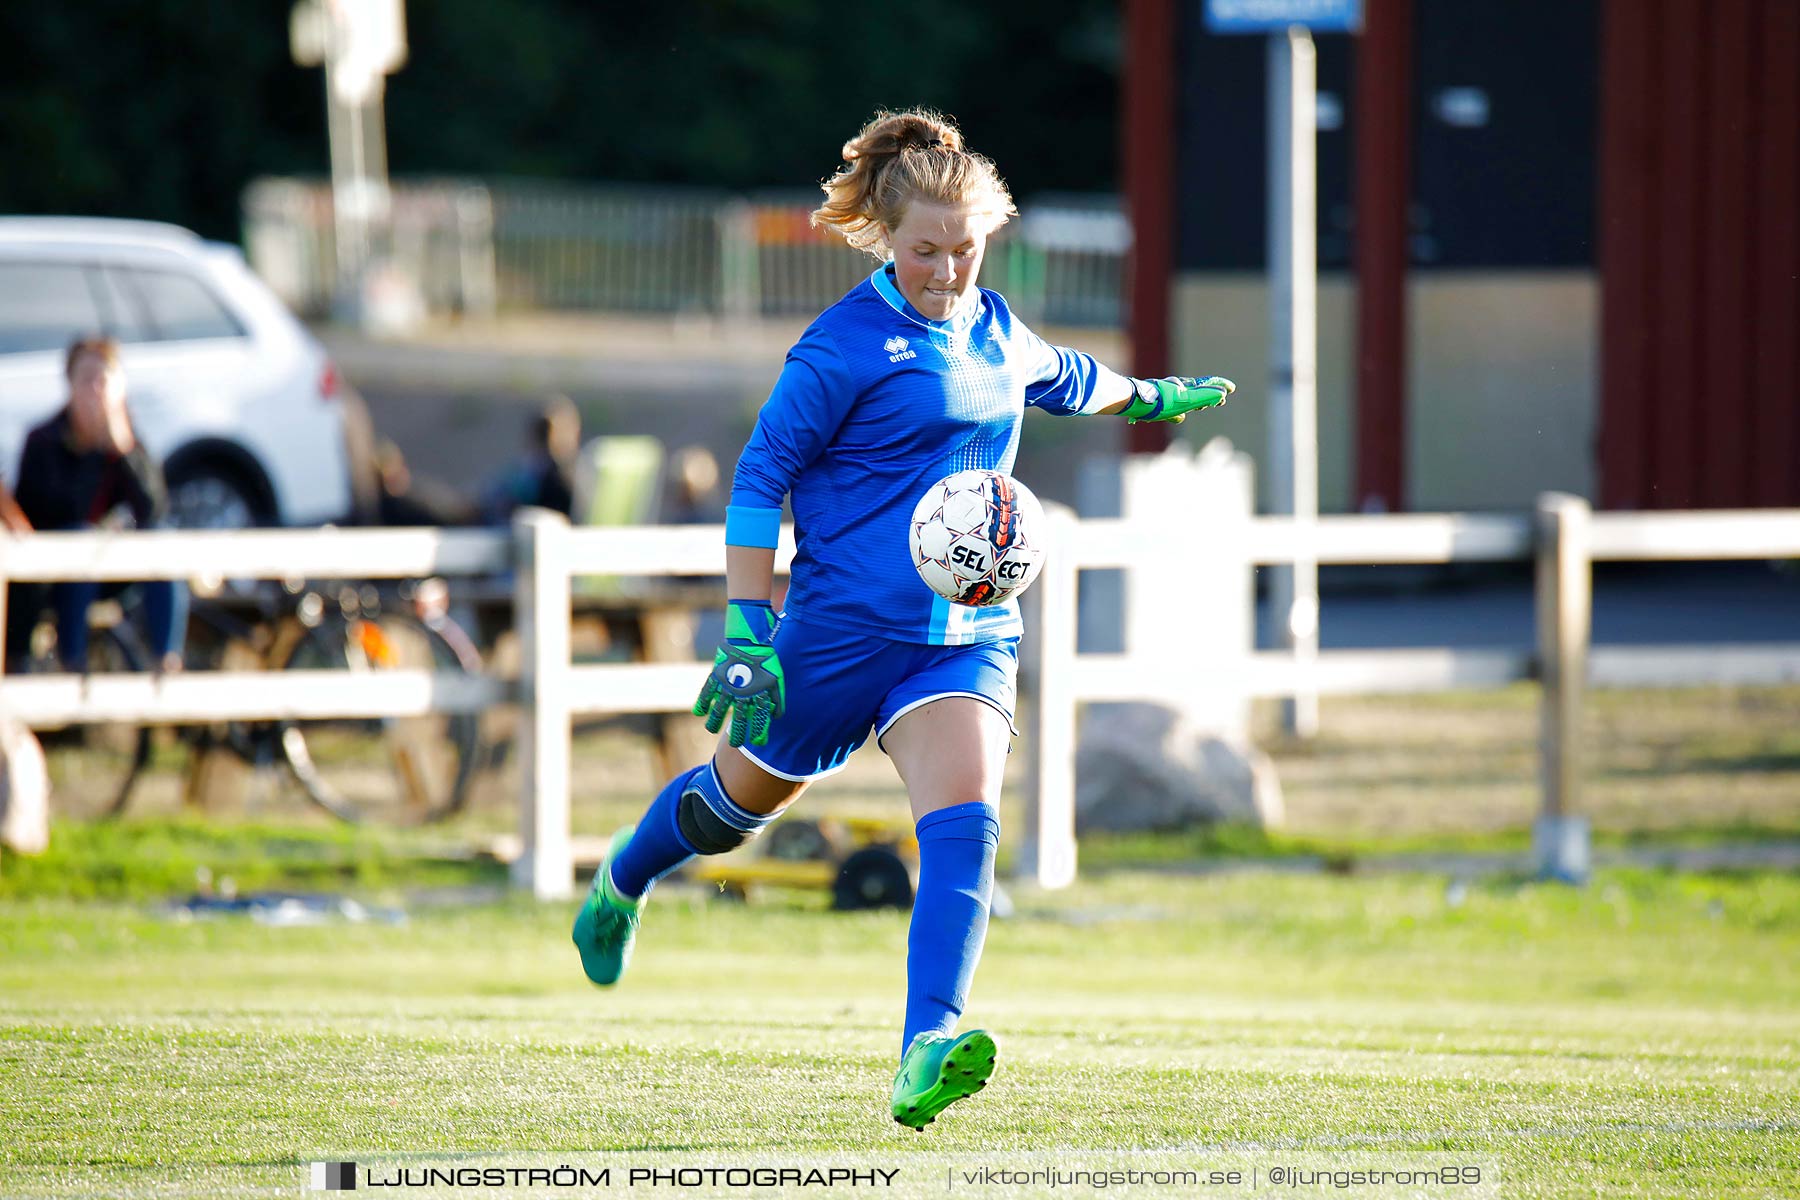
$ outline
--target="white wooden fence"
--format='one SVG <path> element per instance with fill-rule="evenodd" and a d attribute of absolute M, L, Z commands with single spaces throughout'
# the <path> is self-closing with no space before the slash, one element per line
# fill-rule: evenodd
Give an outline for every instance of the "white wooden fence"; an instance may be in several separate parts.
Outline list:
<path fill-rule="evenodd" d="M 1452 515 L 1323 517 L 1310 521 L 1208 511 L 1207 572 L 1219 585 L 1246 594 L 1255 565 L 1286 562 L 1308 546 L 1321 563 L 1435 563 L 1537 559 L 1538 651 L 1425 649 L 1322 651 L 1312 660 L 1196 641 L 1198 657 L 1166 642 L 1107 655 L 1077 653 L 1075 632 L 1080 570 L 1115 567 L 1141 573 L 1170 554 L 1168 527 L 1124 520 L 1085 520 L 1053 509 L 1052 555 L 1032 594 L 1035 610 L 1026 650 L 1033 802 L 1022 865 L 1041 885 L 1064 886 L 1075 878 L 1074 759 L 1078 706 L 1095 700 L 1178 699 L 1197 686 L 1247 697 L 1323 693 L 1419 691 L 1495 686 L 1540 674 L 1544 682 L 1543 813 L 1536 841 L 1544 872 L 1576 879 L 1585 871 L 1586 839 L 1579 801 L 1579 717 L 1584 687 L 1800 681 L 1800 643 L 1588 649 L 1589 580 L 1592 561 L 1800 557 L 1800 510 L 1661 514 L 1591 514 L 1578 498 L 1547 495 L 1533 517 Z M 335 717 L 391 717 L 479 710 L 515 700 L 522 706 L 520 828 L 524 844 L 514 880 L 541 898 L 566 897 L 574 887 L 569 805 L 571 716 L 586 713 L 685 711 L 699 688 L 699 664 L 573 665 L 569 646 L 572 576 L 708 576 L 720 573 L 722 531 L 719 527 L 572 528 L 558 515 L 524 513 L 509 531 L 343 530 L 42 534 L 0 541 L 0 581 L 192 579 L 196 578 L 388 578 L 513 573 L 523 666 L 518 681 L 399 669 L 359 678 L 353 689 L 334 671 L 11 677 L 0 681 L 0 711 L 39 728 L 95 719 L 163 722 Z M 785 533 L 778 570 L 792 561 L 791 533 Z"/>
<path fill-rule="evenodd" d="M 1800 682 L 1800 610 L 1793 642 L 1589 647 L 1592 563 L 1600 561 L 1716 560 L 1800 557 L 1800 510 L 1593 514 L 1582 498 L 1547 493 L 1533 515 L 1352 515 L 1297 519 L 1208 507 L 1204 512 L 1206 568 L 1216 587 L 1245 592 L 1255 566 L 1290 562 L 1308 548 L 1319 564 L 1439 564 L 1536 560 L 1537 647 L 1512 649 L 1403 648 L 1318 651 L 1316 658 L 1255 650 L 1245 638 L 1232 645 L 1208 644 L 1177 596 L 1165 601 L 1176 636 L 1118 654 L 1082 654 L 1075 648 L 1079 571 L 1121 567 L 1137 572 L 1171 554 L 1168 526 L 1149 521 L 1076 519 L 1067 511 L 1052 511 L 1056 547 L 1037 583 L 1027 675 L 1037 681 L 1031 718 L 1034 794 L 1023 867 L 1046 886 L 1062 886 L 1075 878 L 1075 761 L 1077 708 L 1084 702 L 1147 699 L 1178 703 L 1197 688 L 1241 698 L 1441 691 L 1495 687 L 1538 676 L 1542 682 L 1540 755 L 1542 803 L 1532 842 L 1538 870 L 1549 876 L 1578 880 L 1587 872 L 1588 838 L 1580 801 L 1582 701 L 1585 688 Z"/>
<path fill-rule="evenodd" d="M 574 715 L 629 712 L 662 713 L 690 711 L 707 669 L 696 663 L 572 665 L 570 647 L 571 578 L 578 575 L 707 576 L 720 574 L 723 561 L 722 526 L 669 526 L 634 528 L 575 528 L 559 515 L 537 509 L 521 516 L 513 527 L 518 540 L 516 615 L 523 668 L 520 679 L 522 788 L 520 833 L 525 847 L 514 865 L 514 881 L 543 898 L 564 896 L 571 888 L 573 875 L 570 814 L 570 721 Z M 794 554 L 792 528 L 783 528 L 776 571 L 786 572 Z"/>
<path fill-rule="evenodd" d="M 514 539 L 505 531 L 296 529 L 290 530 L 42 533 L 23 538 L 0 537 L 0 581 L 126 581 L 209 577 L 371 579 L 500 573 L 512 569 Z M 346 688 L 342 671 L 311 671 L 90 675 L 52 674 L 8 677 L 0 685 L 0 711 L 38 728 L 94 720 L 189 721 L 401 717 L 437 712 L 470 712 L 511 699 L 511 686 L 496 679 L 398 668 L 358 679 L 356 688 Z M 0 589 L 0 616 L 6 603 Z"/>

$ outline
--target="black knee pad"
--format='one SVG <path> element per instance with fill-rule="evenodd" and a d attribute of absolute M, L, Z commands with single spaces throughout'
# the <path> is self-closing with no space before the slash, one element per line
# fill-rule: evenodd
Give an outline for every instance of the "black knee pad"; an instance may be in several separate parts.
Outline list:
<path fill-rule="evenodd" d="M 702 855 L 722 854 L 738 848 L 756 836 L 761 829 L 747 832 L 732 826 L 719 817 L 707 802 L 699 787 L 690 787 L 682 792 L 676 807 L 678 827 L 682 836 Z"/>

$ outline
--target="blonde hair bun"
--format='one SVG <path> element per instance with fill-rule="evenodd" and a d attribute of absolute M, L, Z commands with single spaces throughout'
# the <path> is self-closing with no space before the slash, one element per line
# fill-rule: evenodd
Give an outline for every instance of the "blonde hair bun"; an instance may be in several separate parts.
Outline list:
<path fill-rule="evenodd" d="M 814 226 L 836 230 L 851 245 L 885 260 L 890 250 L 887 238 L 913 202 L 920 200 L 950 206 L 965 206 L 993 220 L 990 232 L 1018 213 L 1008 190 L 991 160 L 967 150 L 960 132 L 948 118 L 931 110 L 915 109 L 899 112 L 880 111 L 841 149 L 845 166 L 822 185 L 827 201 L 810 215 Z"/>

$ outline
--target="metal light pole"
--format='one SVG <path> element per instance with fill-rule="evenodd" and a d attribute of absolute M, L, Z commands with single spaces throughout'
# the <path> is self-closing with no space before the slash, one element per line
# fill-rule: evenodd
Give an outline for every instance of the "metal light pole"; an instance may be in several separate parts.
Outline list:
<path fill-rule="evenodd" d="M 390 205 L 384 126 L 384 84 L 386 74 L 398 69 L 407 59 L 403 0 L 299 0 L 290 16 L 290 42 L 297 65 L 324 67 L 332 184 L 337 280 L 336 301 L 339 317 L 361 318 L 363 276 L 373 255 L 373 232 L 385 226 Z"/>
<path fill-rule="evenodd" d="M 1316 53 L 1310 30 L 1298 24 L 1267 38 L 1269 138 L 1268 151 L 1269 217 L 1268 229 L 1270 360 L 1268 465 L 1272 511 L 1293 516 L 1298 534 L 1294 565 L 1271 567 L 1271 610 L 1278 624 L 1280 645 L 1300 661 L 1295 694 L 1283 701 L 1283 726 L 1289 733 L 1308 738 L 1319 731 L 1319 704 L 1313 670 L 1318 656 L 1319 605 L 1314 531 L 1318 513 L 1316 193 Z"/>

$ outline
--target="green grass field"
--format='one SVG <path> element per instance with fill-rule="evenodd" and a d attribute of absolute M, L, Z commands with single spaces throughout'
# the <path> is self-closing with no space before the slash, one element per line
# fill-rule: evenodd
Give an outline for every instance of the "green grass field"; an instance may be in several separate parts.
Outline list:
<path fill-rule="evenodd" d="M 1585 890 L 1495 880 L 1448 893 L 1442 878 L 1228 873 L 1198 877 L 1122 871 L 1098 874 L 1067 893 L 1018 893 L 1016 915 L 994 924 L 970 1017 L 1000 1034 L 1004 1061 L 993 1085 L 918 1136 L 891 1124 L 884 1109 L 898 1034 L 906 926 L 899 915 L 837 915 L 800 900 L 729 906 L 677 888 L 658 896 L 633 972 L 616 992 L 587 986 L 567 940 L 567 907 L 501 902 L 415 910 L 408 924 L 269 928 L 240 919 L 178 922 L 150 907 L 21 898 L 0 903 L 0 1192 L 8 1196 L 291 1194 L 313 1160 L 612 1165 L 611 1195 L 674 1194 L 625 1184 L 627 1164 L 863 1163 L 901 1172 L 882 1195 L 948 1195 L 957 1171 L 988 1165 L 1224 1164 L 1484 1162 L 1503 1196 L 1781 1196 L 1800 1188 L 1800 879 L 1606 872 Z M 1250 1194 L 1151 1187 L 1138 1194 Z"/>
<path fill-rule="evenodd" d="M 1520 855 L 1535 802 L 1534 692 L 1515 688 L 1488 694 L 1326 700 L 1324 735 L 1302 746 L 1264 733 L 1286 790 L 1290 828 L 1083 839 L 1084 880 L 1066 893 L 1015 892 L 1016 915 L 994 923 L 969 1018 L 996 1031 L 1004 1058 L 993 1085 L 916 1136 L 886 1118 L 903 989 L 905 919 L 828 913 L 817 896 L 760 895 L 748 908 L 671 887 L 657 897 L 633 972 L 615 992 L 590 988 L 566 939 L 572 907 L 503 899 L 504 872 L 465 851 L 513 822 L 505 776 L 458 823 L 419 830 L 342 828 L 267 787 L 203 818 L 180 815 L 178 773 L 161 769 L 125 822 L 60 821 L 49 855 L 0 860 L 0 1197 L 296 1195 L 313 1160 L 356 1160 L 379 1170 L 500 1164 L 613 1171 L 603 1195 L 675 1195 L 682 1189 L 630 1184 L 630 1167 L 830 1166 L 900 1171 L 880 1195 L 1046 1195 L 1048 1186 L 983 1184 L 982 1169 L 1240 1169 L 1261 1181 L 1278 1165 L 1379 1169 L 1479 1163 L 1485 1190 L 1256 1189 L 1255 1195 L 1800 1196 L 1800 875 L 1602 870 L 1587 889 L 1378 870 L 1382 856 L 1422 851 Z M 1800 839 L 1800 688 L 1596 694 L 1591 707 L 1587 801 L 1602 852 Z M 406 906 L 408 923 L 275 928 L 236 918 L 180 922 L 162 906 L 205 880 L 218 889 L 299 888 Z M 642 739 L 610 732 L 578 742 L 576 830 L 599 835 L 637 812 L 658 780 Z M 886 763 L 865 753 L 806 804 L 816 811 L 900 814 L 905 803 Z M 1245 1184 L 1105 1189 L 1157 1196 L 1254 1194 Z M 554 1188 L 407 1188 L 406 1195 L 585 1194 Z"/>

